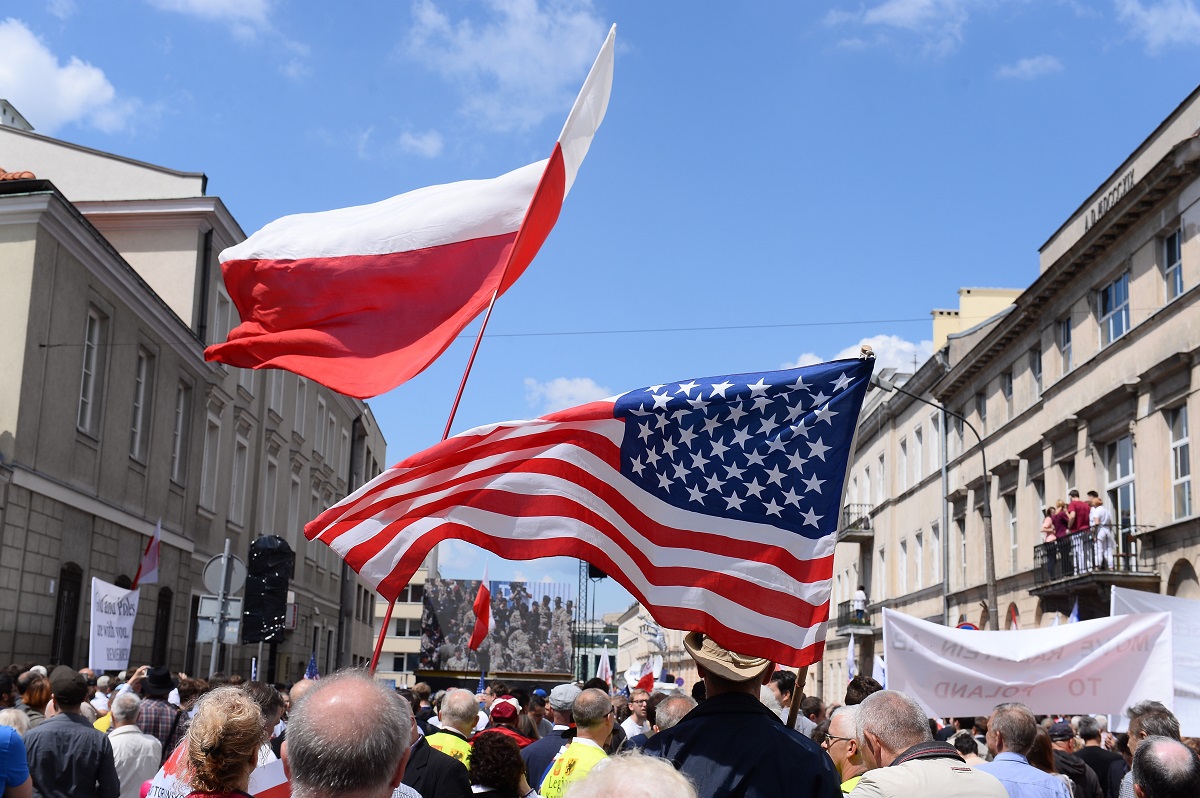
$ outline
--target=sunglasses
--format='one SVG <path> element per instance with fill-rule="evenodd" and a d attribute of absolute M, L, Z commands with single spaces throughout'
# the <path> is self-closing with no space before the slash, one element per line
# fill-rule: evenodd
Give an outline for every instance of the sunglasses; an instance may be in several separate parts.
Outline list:
<path fill-rule="evenodd" d="M 821 745 L 825 748 L 831 748 L 835 741 L 841 740 L 849 742 L 852 741 L 856 741 L 855 738 L 850 738 L 837 736 L 835 735 L 827 734 Z"/>

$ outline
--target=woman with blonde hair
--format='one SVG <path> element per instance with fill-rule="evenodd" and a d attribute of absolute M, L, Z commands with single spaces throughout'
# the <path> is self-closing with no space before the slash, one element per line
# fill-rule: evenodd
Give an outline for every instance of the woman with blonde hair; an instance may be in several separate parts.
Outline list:
<path fill-rule="evenodd" d="M 234 687 L 220 687 L 204 695 L 198 703 L 186 737 L 186 764 L 182 778 L 193 791 L 188 798 L 247 796 L 250 775 L 257 765 L 259 749 L 266 738 L 263 715 L 257 704 L 241 689 Z"/>

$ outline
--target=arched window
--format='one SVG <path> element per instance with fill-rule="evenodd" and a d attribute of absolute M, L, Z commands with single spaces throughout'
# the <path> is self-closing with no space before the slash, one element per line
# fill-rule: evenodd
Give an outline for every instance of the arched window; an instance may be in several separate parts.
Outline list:
<path fill-rule="evenodd" d="M 169 587 L 164 587 L 159 590 L 155 618 L 151 661 L 154 666 L 169 665 L 169 648 L 173 593 Z"/>
<path fill-rule="evenodd" d="M 1200 598 L 1200 580 L 1191 562 L 1186 559 L 1179 559 L 1172 569 L 1168 582 L 1167 594 L 1176 597 L 1192 599 Z"/>
<path fill-rule="evenodd" d="M 117 587 L 128 590 L 132 587 L 132 581 L 126 574 L 118 575 L 113 583 Z"/>
<path fill-rule="evenodd" d="M 79 619 L 83 572 L 80 566 L 72 562 L 68 562 L 61 567 L 60 572 L 51 649 L 51 664 L 65 664 L 75 667 L 75 650 Z"/>

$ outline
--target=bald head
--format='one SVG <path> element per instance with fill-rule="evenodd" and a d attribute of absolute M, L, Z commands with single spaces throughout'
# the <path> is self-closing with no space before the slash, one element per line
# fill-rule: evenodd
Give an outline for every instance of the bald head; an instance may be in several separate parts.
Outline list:
<path fill-rule="evenodd" d="M 1200 762 L 1192 751 L 1180 741 L 1164 736 L 1150 736 L 1141 741 L 1134 756 L 1133 767 L 1133 781 L 1135 793 L 1139 798 L 1182 798 L 1200 795 Z"/>
<path fill-rule="evenodd" d="M 474 694 L 467 690 L 458 688 L 447 691 L 442 700 L 439 718 L 444 727 L 448 726 L 460 732 L 465 736 L 470 736 L 478 722 L 479 704 Z"/>
<path fill-rule="evenodd" d="M 296 707 L 288 727 L 283 756 L 295 798 L 331 798 L 336 795 L 360 798 L 387 798 L 400 781 L 408 756 L 413 724 L 411 707 L 394 693 L 361 671 L 347 670 L 315 683 Z"/>
<path fill-rule="evenodd" d="M 319 683 L 317 680 L 312 680 L 306 678 L 295 683 L 291 688 L 289 692 L 291 703 L 293 707 Z"/>

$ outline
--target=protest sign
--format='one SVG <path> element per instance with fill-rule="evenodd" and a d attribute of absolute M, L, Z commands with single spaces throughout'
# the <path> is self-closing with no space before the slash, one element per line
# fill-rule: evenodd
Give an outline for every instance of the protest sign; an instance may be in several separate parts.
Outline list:
<path fill-rule="evenodd" d="M 1174 712 L 1180 722 L 1182 735 L 1200 736 L 1200 601 L 1123 588 L 1113 586 L 1111 596 L 1111 615 L 1120 615 L 1140 613 L 1169 612 L 1171 616 L 1174 677 Z M 1115 719 L 1114 731 L 1124 730 L 1127 720 Z"/>
<path fill-rule="evenodd" d="M 1040 714 L 1119 713 L 1136 701 L 1152 698 L 1172 706 L 1172 641 L 1170 615 L 1163 613 L 1118 616 L 1046 628 L 999 632 L 952 629 L 884 608 L 884 644 L 889 688 L 912 695 L 931 716 L 986 716 L 999 703 L 1021 702 Z"/>
<path fill-rule="evenodd" d="M 129 660 L 133 627 L 137 615 L 139 595 L 137 591 L 125 589 L 93 577 L 92 585 L 90 641 L 88 665 L 94 672 L 127 670 Z"/>

